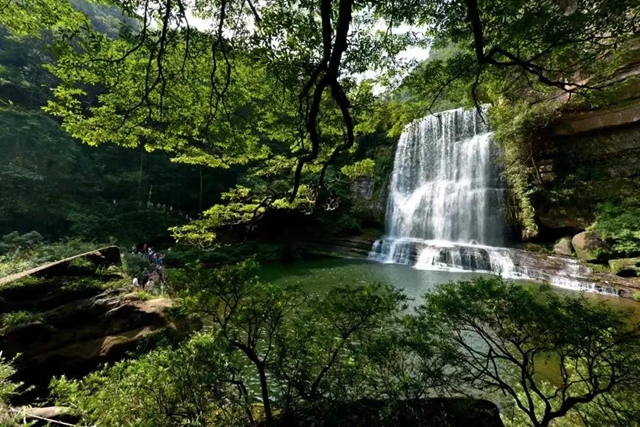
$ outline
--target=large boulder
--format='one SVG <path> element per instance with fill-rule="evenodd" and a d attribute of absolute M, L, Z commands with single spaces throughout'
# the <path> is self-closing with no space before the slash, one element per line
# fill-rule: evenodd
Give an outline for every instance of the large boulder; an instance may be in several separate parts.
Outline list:
<path fill-rule="evenodd" d="M 588 262 L 604 262 L 613 257 L 613 252 L 611 247 L 594 232 L 590 231 L 585 231 L 575 235 L 572 239 L 572 245 L 578 257 L 582 260 Z"/>
<path fill-rule="evenodd" d="M 566 237 L 559 240 L 553 247 L 553 253 L 558 255 L 571 256 L 573 253 L 572 240 Z"/>

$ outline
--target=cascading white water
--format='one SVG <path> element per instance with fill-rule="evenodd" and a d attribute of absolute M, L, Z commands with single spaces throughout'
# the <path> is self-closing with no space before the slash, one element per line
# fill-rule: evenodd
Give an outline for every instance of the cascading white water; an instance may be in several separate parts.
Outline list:
<path fill-rule="evenodd" d="M 603 289 L 588 279 L 589 271 L 574 260 L 545 260 L 547 269 L 535 268 L 541 261 L 528 252 L 503 247 L 506 243 L 504 216 L 505 187 L 501 175 L 500 154 L 492 139 L 492 134 L 476 110 L 456 109 L 425 117 L 408 125 L 400 138 L 396 152 L 386 215 L 387 236 L 375 242 L 369 257 L 380 262 L 413 265 L 418 269 L 437 270 L 492 272 L 507 278 L 525 278 L 545 280 L 566 288 L 612 293 L 613 289 Z"/>
<path fill-rule="evenodd" d="M 467 270 L 499 272 L 506 276 L 517 276 L 513 264 L 504 251 L 493 247 L 505 245 L 505 237 L 503 217 L 504 189 L 497 160 L 499 154 L 492 143 L 492 134 L 476 110 L 455 109 L 423 118 L 408 125 L 401 136 L 396 153 L 386 216 L 387 220 L 388 237 L 376 243 L 372 251 L 371 258 L 386 262 L 413 264 L 418 268 L 425 269 Z"/>
<path fill-rule="evenodd" d="M 476 243 L 493 246 L 504 246 L 503 201 L 504 187 L 501 182 L 497 159 L 497 153 L 491 140 L 492 135 L 476 110 L 468 111 L 457 109 L 426 117 L 407 126 L 400 139 L 396 153 L 387 212 L 387 227 L 390 238 L 414 238 L 455 242 L 467 244 Z"/>

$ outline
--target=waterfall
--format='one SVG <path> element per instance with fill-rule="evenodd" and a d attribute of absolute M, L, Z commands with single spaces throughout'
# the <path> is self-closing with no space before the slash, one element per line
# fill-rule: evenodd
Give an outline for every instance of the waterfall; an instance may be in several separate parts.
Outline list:
<path fill-rule="evenodd" d="M 413 122 L 404 129 L 397 146 L 386 214 L 387 236 L 375 242 L 368 258 L 379 262 L 406 264 L 425 270 L 472 271 L 499 274 L 506 278 L 524 278 L 548 281 L 562 287 L 615 294 L 613 289 L 602 289 L 589 278 L 590 270 L 583 267 L 575 260 L 550 257 L 543 259 L 538 255 L 504 247 L 507 243 L 504 215 L 506 188 L 502 176 L 499 150 L 492 140 L 492 133 L 476 110 L 455 109 L 429 116 Z"/>
<path fill-rule="evenodd" d="M 457 109 L 426 117 L 407 126 L 400 139 L 396 153 L 387 212 L 389 238 L 414 238 L 463 243 L 475 243 L 493 246 L 504 246 L 503 201 L 504 188 L 497 159 L 498 153 L 494 146 L 489 129 L 476 110 L 468 111 Z"/>
<path fill-rule="evenodd" d="M 386 215 L 388 236 L 376 243 L 370 257 L 379 261 L 412 264 L 417 268 L 461 271 L 470 270 L 475 271 L 498 272 L 506 276 L 517 276 L 514 266 L 505 250 L 496 248 L 505 244 L 505 228 L 503 214 L 505 189 L 501 176 L 499 153 L 492 141 L 492 134 L 476 110 L 456 109 L 425 117 L 408 125 L 400 138 L 396 152 Z"/>

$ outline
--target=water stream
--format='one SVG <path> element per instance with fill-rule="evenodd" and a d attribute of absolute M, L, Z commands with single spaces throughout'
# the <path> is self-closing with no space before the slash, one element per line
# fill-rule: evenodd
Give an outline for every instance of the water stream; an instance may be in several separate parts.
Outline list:
<path fill-rule="evenodd" d="M 615 294 L 615 289 L 598 285 L 589 278 L 591 271 L 573 259 L 541 256 L 505 247 L 508 242 L 504 215 L 506 188 L 503 178 L 500 151 L 492 139 L 492 133 L 476 110 L 455 109 L 428 116 L 409 124 L 402 134 L 397 146 L 386 214 L 387 235 L 374 243 L 369 258 L 382 263 L 406 264 L 421 270 L 440 270 L 454 272 L 477 272 L 499 274 L 506 278 L 543 280 L 565 288 Z"/>

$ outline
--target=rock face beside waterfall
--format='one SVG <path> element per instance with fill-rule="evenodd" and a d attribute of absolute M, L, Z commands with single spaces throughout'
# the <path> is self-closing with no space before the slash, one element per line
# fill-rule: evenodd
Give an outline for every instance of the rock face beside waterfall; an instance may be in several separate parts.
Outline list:
<path fill-rule="evenodd" d="M 360 219 L 366 224 L 380 228 L 384 226 L 385 218 L 385 213 L 389 192 L 389 183 L 388 179 L 382 179 L 378 184 L 373 177 L 361 177 L 354 180 L 351 185 L 351 197 L 354 204 L 364 217 Z"/>
<path fill-rule="evenodd" d="M 532 137 L 533 157 L 541 182 L 537 183 L 541 190 L 532 199 L 537 221 L 541 226 L 542 237 L 569 232 L 578 232 L 588 227 L 594 220 L 597 205 L 605 201 L 637 196 L 640 188 L 640 87 L 629 89 L 626 98 L 619 100 L 619 104 L 600 109 L 581 111 L 565 111 L 550 125 Z"/>

